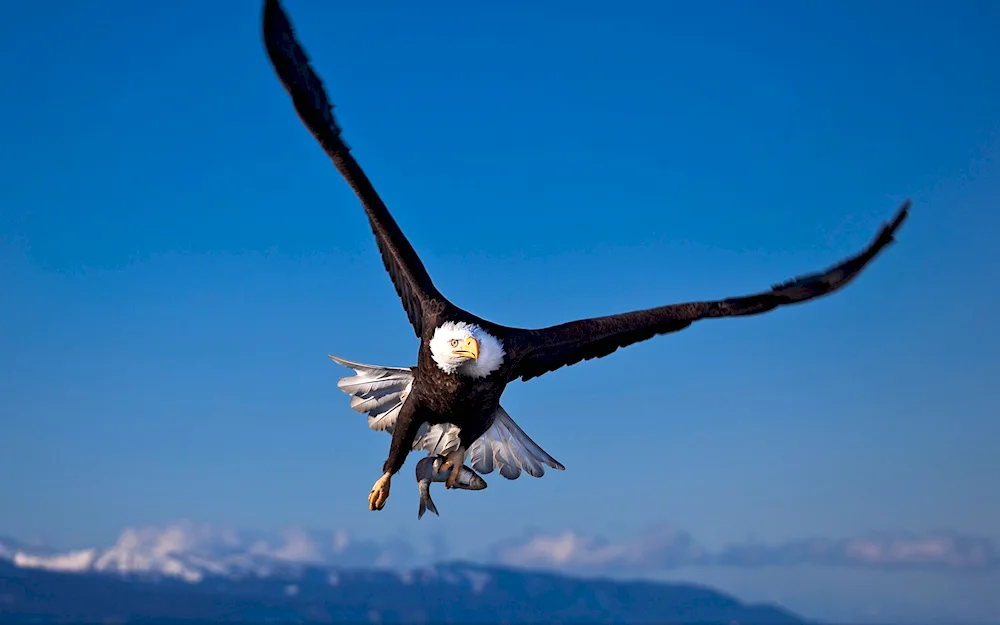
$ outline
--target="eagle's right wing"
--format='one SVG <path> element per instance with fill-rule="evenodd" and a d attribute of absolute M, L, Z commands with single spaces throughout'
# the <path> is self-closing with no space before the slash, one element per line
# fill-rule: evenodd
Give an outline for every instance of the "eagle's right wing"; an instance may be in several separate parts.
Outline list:
<path fill-rule="evenodd" d="M 421 261 L 345 143 L 333 113 L 333 106 L 319 77 L 311 66 L 302 46 L 297 41 L 291 25 L 278 0 L 266 0 L 263 13 L 263 37 L 267 53 L 281 82 L 291 97 L 299 117 L 313 135 L 359 198 L 363 205 L 385 266 L 417 337 L 421 337 L 429 316 L 433 317 L 451 305 L 436 289 Z"/>

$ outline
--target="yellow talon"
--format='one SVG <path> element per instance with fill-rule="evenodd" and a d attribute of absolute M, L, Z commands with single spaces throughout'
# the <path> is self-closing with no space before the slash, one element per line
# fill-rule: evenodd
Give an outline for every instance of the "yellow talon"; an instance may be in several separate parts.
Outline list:
<path fill-rule="evenodd" d="M 391 474 L 385 473 L 374 484 L 368 498 L 370 510 L 374 511 L 383 509 L 386 502 L 389 496 L 391 481 Z"/>
<path fill-rule="evenodd" d="M 445 483 L 445 487 L 449 489 L 453 488 L 461 473 L 464 463 L 466 450 L 461 446 L 448 455 L 444 463 L 442 463 L 441 470 L 451 470 Z"/>

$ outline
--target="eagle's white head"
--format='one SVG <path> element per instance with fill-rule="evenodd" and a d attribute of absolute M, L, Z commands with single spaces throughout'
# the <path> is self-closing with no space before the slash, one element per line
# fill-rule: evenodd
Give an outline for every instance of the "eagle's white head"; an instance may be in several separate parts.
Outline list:
<path fill-rule="evenodd" d="M 436 328 L 429 344 L 431 354 L 438 367 L 449 374 L 457 373 L 476 378 L 483 378 L 494 372 L 502 365 L 505 354 L 501 341 L 488 333 L 477 325 L 463 322 L 453 322 L 449 321 Z"/>

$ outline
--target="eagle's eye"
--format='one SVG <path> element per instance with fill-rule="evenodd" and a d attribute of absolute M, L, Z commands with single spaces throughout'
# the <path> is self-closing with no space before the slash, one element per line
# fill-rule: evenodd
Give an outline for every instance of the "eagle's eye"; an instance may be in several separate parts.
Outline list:
<path fill-rule="evenodd" d="M 460 341 L 457 339 L 452 339 L 450 342 L 450 343 L 452 347 L 456 347 L 459 345 Z"/>

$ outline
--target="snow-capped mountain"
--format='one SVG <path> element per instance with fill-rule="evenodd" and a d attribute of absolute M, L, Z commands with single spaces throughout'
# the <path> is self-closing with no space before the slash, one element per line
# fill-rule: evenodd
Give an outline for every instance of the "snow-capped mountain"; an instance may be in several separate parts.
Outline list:
<path fill-rule="evenodd" d="M 133 576 L 174 578 L 193 583 L 212 577 L 240 578 L 249 577 L 295 577 L 307 567 L 320 568 L 400 565 L 406 562 L 395 556 L 391 544 L 387 547 L 353 539 L 344 531 L 311 532 L 296 528 L 286 530 L 274 538 L 203 524 L 180 522 L 161 527 L 129 528 L 123 531 L 114 545 L 109 548 L 92 548 L 59 552 L 30 547 L 12 540 L 0 538 L 0 558 L 8 560 L 20 568 L 69 573 L 99 572 Z"/>
<path fill-rule="evenodd" d="M 290 530 L 274 540 L 184 522 L 163 528 L 128 529 L 109 549 L 94 548 L 58 553 L 42 553 L 10 540 L 0 540 L 0 622 L 141 622 L 150 620 L 328 622 L 359 623 L 510 622 L 596 622 L 802 625 L 807 622 L 778 607 L 746 604 L 713 590 L 693 585 L 577 579 L 556 574 L 464 563 L 442 563 L 404 568 L 392 563 L 411 555 L 353 540 L 342 532 L 310 532 Z"/>

